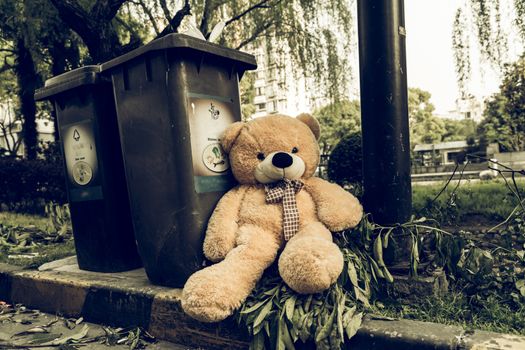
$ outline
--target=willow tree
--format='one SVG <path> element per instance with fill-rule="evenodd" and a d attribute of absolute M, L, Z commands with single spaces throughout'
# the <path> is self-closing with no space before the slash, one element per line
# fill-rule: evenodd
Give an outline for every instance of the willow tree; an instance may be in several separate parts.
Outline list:
<path fill-rule="evenodd" d="M 487 106 L 484 113 L 485 117 L 479 127 L 481 139 L 486 143 L 498 142 L 501 151 L 512 152 L 525 151 L 525 54 L 519 60 L 505 67 L 505 72 L 499 92 L 493 95 L 487 102 Z"/>
<path fill-rule="evenodd" d="M 487 63 L 500 74 L 504 72 L 505 63 L 509 62 L 509 40 L 523 48 L 525 41 L 525 0 L 463 0 L 456 12 L 453 27 L 452 41 L 454 52 L 454 57 L 459 88 L 462 94 L 468 93 L 468 84 L 472 73 L 473 57 L 480 55 L 481 61 Z"/>
<path fill-rule="evenodd" d="M 50 73 L 59 74 L 78 65 L 80 59 L 77 46 L 72 43 L 71 32 L 64 30 L 63 25 L 58 18 L 55 9 L 45 0 L 2 0 L 0 4 L 0 51 L 4 59 L 0 64 L 0 80 L 16 80 L 16 94 L 2 94 L 2 100 L 11 98 L 16 108 L 16 119 L 22 121 L 23 128 L 22 132 L 26 156 L 31 159 L 36 158 L 38 147 L 38 140 L 35 120 L 37 113 L 37 107 L 33 97 L 36 89 L 41 87 L 43 78 Z"/>
<path fill-rule="evenodd" d="M 207 38 L 218 23 L 225 27 L 219 43 L 235 49 L 245 49 L 250 45 L 264 45 L 278 68 L 283 68 L 290 63 L 295 73 L 313 78 L 312 84 L 326 92 L 331 98 L 346 94 L 350 73 L 347 59 L 353 43 L 351 7 L 354 1 L 288 0 L 196 0 L 191 1 L 161 0 L 150 1 L 142 0 L 87 0 L 78 2 L 66 0 L 50 0 L 57 9 L 63 21 L 82 38 L 93 61 L 98 62 L 117 56 L 149 39 L 161 37 L 169 33 L 180 31 L 181 24 L 190 17 L 196 27 Z M 135 25 L 130 25 L 130 21 L 137 23 L 147 23 L 146 27 L 138 32 Z"/>

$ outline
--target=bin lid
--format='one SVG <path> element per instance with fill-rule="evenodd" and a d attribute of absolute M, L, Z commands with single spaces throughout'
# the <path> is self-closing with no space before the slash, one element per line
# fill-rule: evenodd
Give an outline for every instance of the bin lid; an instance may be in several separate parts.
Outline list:
<path fill-rule="evenodd" d="M 88 65 L 59 75 L 51 78 L 45 81 L 44 87 L 37 89 L 34 96 L 36 101 L 47 99 L 58 94 L 83 85 L 95 84 L 101 81 L 100 72 L 102 68 L 98 65 Z"/>
<path fill-rule="evenodd" d="M 183 34 L 176 33 L 172 33 L 149 43 L 114 59 L 102 64 L 101 70 L 106 71 L 146 53 L 151 51 L 175 48 L 185 49 L 198 51 L 220 57 L 225 58 L 238 64 L 243 71 L 257 69 L 256 59 L 253 55 L 219 45 Z"/>

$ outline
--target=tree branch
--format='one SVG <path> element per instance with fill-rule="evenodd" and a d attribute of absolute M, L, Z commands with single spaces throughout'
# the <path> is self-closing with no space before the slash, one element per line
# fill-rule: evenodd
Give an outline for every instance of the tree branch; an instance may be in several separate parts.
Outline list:
<path fill-rule="evenodd" d="M 139 0 L 137 1 L 133 1 L 134 4 L 140 6 L 149 19 L 154 30 L 156 35 L 158 35 L 161 33 L 160 32 L 155 19 L 152 12 L 151 13 L 151 9 L 147 7 L 143 0 Z"/>
<path fill-rule="evenodd" d="M 90 26 L 88 22 L 90 17 L 90 16 L 76 1 L 64 0 L 50 0 L 53 5 L 57 10 L 59 12 L 60 18 L 82 37 L 81 33 L 85 33 L 90 32 Z"/>
<path fill-rule="evenodd" d="M 185 3 L 183 7 L 179 10 L 176 13 L 173 17 L 169 22 L 169 23 L 156 38 L 159 38 L 164 36 L 170 33 L 177 32 L 178 29 L 184 17 L 191 14 L 191 7 L 189 1 L 190 0 L 185 0 Z"/>
<path fill-rule="evenodd" d="M 7 71 L 15 69 L 13 68 L 15 67 L 7 62 L 7 58 L 8 57 L 4 58 L 4 62 L 0 68 L 0 74 L 1 74 Z"/>
<path fill-rule="evenodd" d="M 249 13 L 254 10 L 261 8 L 270 8 L 271 6 L 265 4 L 271 0 L 261 0 L 261 1 L 253 5 L 244 11 L 237 15 L 231 18 L 227 21 L 226 22 L 225 26 L 227 26 L 236 21 L 241 19 L 241 18 Z"/>
<path fill-rule="evenodd" d="M 90 16 L 97 19 L 102 20 L 108 21 L 113 19 L 116 15 L 121 6 L 128 0 L 98 0 L 93 7 L 90 12 Z"/>
<path fill-rule="evenodd" d="M 204 4 L 203 13 L 201 20 L 201 22 L 199 28 L 203 35 L 207 36 L 209 23 L 209 18 L 212 10 L 211 7 L 211 1 L 213 0 L 205 0 Z"/>
<path fill-rule="evenodd" d="M 256 39 L 263 33 L 275 24 L 275 22 L 269 22 L 262 26 L 263 27 L 257 29 L 251 36 L 240 43 L 235 49 L 238 50 L 250 43 Z"/>
<path fill-rule="evenodd" d="M 159 0 L 160 5 L 164 15 L 165 18 L 169 23 L 172 17 L 169 9 L 167 5 L 165 0 Z"/>

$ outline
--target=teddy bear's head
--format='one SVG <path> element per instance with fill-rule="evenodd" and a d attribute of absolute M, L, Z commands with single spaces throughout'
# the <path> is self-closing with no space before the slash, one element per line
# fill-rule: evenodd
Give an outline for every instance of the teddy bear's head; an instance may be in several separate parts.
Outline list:
<path fill-rule="evenodd" d="M 319 123 L 310 114 L 301 114 L 297 118 L 281 115 L 274 115 L 258 118 L 246 123 L 242 122 L 237 122 L 231 125 L 225 132 L 221 140 L 222 147 L 228 153 L 233 173 L 238 182 L 242 184 L 266 184 L 279 181 L 285 178 L 292 180 L 312 177 L 318 165 L 320 152 L 317 140 L 320 133 Z"/>

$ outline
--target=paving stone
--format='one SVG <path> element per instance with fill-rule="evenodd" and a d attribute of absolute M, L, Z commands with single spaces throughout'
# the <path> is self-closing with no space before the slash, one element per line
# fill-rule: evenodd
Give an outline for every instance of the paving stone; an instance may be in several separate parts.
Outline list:
<path fill-rule="evenodd" d="M 49 262 L 41 265 L 38 269 L 40 271 L 56 270 L 58 268 L 65 266 L 78 266 L 78 264 L 76 256 L 71 256 L 62 259 Z"/>
<path fill-rule="evenodd" d="M 397 296 L 409 300 L 426 296 L 438 296 L 446 294 L 448 290 L 448 282 L 445 273 L 441 270 L 435 272 L 429 276 L 421 276 L 414 278 L 412 278 L 406 275 L 394 275 L 394 287 L 393 285 L 394 292 Z"/>

